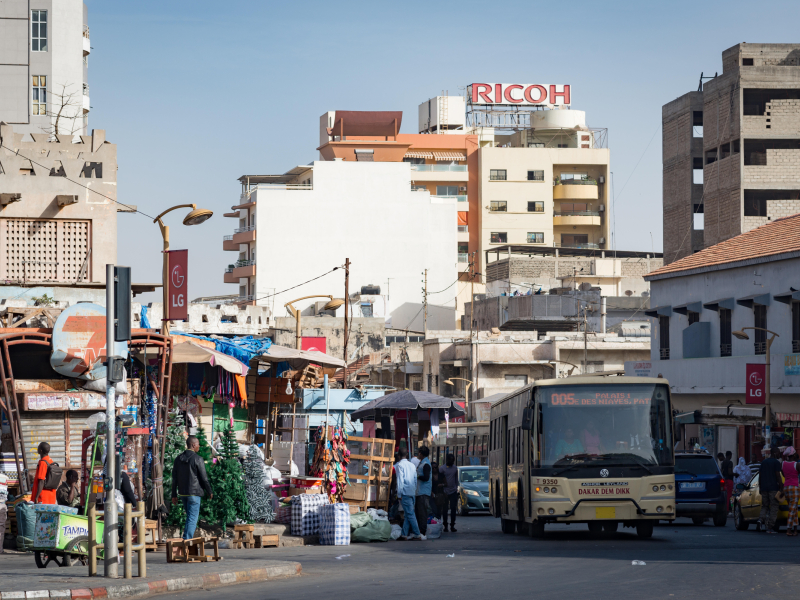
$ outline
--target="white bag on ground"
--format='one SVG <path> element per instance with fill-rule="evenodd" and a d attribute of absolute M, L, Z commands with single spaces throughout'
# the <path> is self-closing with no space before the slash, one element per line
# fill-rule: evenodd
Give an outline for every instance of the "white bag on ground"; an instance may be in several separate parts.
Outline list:
<path fill-rule="evenodd" d="M 375 521 L 379 520 L 383 520 L 388 521 L 388 513 L 381 509 L 368 508 L 367 512 Z"/>
<path fill-rule="evenodd" d="M 426 537 L 429 539 L 436 539 L 441 537 L 443 529 L 443 525 L 438 523 L 431 523 L 427 525 Z"/>
<path fill-rule="evenodd" d="M 392 524 L 392 528 L 391 532 L 390 537 L 393 540 L 397 540 L 402 534 L 402 527 L 396 524 Z"/>

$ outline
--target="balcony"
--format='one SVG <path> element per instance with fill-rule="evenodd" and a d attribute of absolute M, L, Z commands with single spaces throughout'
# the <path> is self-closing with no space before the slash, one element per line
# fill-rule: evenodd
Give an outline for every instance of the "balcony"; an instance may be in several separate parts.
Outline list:
<path fill-rule="evenodd" d="M 241 259 L 236 262 L 232 275 L 236 278 L 243 278 L 255 276 L 256 272 L 256 260 Z"/>
<path fill-rule="evenodd" d="M 82 106 L 83 114 L 87 114 L 90 110 L 91 106 L 90 105 L 90 89 L 88 84 L 84 83 L 83 86 Z"/>
<path fill-rule="evenodd" d="M 428 164 L 411 164 L 411 171 L 430 172 L 467 172 L 467 165 L 450 165 Z"/>
<path fill-rule="evenodd" d="M 234 242 L 233 239 L 234 236 L 230 235 L 223 236 L 223 251 L 239 251 L 239 244 Z"/>
<path fill-rule="evenodd" d="M 553 196 L 554 200 L 597 200 L 599 196 L 597 183 L 592 180 L 567 180 L 558 182 L 554 185 Z"/>
<path fill-rule="evenodd" d="M 458 263 L 468 263 L 469 261 L 469 254 L 467 253 L 458 253 Z"/>
<path fill-rule="evenodd" d="M 232 238 L 234 243 L 239 244 L 254 242 L 256 239 L 256 226 L 252 225 L 235 229 L 234 234 Z"/>
<path fill-rule="evenodd" d="M 230 266 L 225 269 L 224 276 L 224 283 L 239 283 L 239 278 L 234 276 L 234 267 Z"/>
<path fill-rule="evenodd" d="M 580 225 L 597 226 L 601 225 L 601 216 L 599 211 L 580 211 L 558 210 L 554 212 L 553 225 L 574 225 L 572 226 Z"/>
<path fill-rule="evenodd" d="M 587 249 L 598 249 L 600 248 L 599 244 L 595 243 L 555 243 L 553 247 L 560 248 L 564 248 Z"/>
<path fill-rule="evenodd" d="M 83 55 L 84 57 L 89 55 L 91 51 L 90 40 L 90 30 L 88 26 L 84 26 L 83 31 L 83 38 L 82 42 L 83 44 Z"/>
<path fill-rule="evenodd" d="M 468 226 L 464 225 L 458 225 L 457 228 L 457 242 L 469 242 L 469 237 Z"/>
<path fill-rule="evenodd" d="M 421 182 L 443 182 L 462 183 L 466 184 L 468 180 L 467 165 L 431 164 L 410 164 L 411 180 Z"/>
<path fill-rule="evenodd" d="M 467 203 L 468 201 L 467 195 L 434 195 L 431 197 L 442 199 L 450 199 L 454 198 L 460 203 Z M 465 210 L 466 208 L 459 207 L 458 211 L 459 210 Z"/>

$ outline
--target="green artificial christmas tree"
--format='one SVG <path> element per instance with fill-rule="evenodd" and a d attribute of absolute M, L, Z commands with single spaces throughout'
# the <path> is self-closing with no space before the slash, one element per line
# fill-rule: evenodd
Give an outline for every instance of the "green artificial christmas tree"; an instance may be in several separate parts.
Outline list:
<path fill-rule="evenodd" d="M 208 442 L 204 428 L 198 424 L 196 436 L 199 441 L 199 445 L 198 454 L 203 458 L 207 471 L 212 464 L 212 449 Z"/>
<path fill-rule="evenodd" d="M 249 520 L 249 506 L 244 483 L 242 466 L 239 461 L 239 450 L 234 431 L 229 427 L 224 430 L 222 438 L 222 449 L 214 464 L 208 471 L 209 479 L 215 497 L 206 503 L 208 511 L 201 510 L 201 517 L 210 522 L 220 524 L 225 531 L 228 523 L 234 523 L 236 519 Z"/>
<path fill-rule="evenodd" d="M 264 474 L 264 463 L 255 445 L 251 445 L 244 461 L 244 480 L 246 493 L 249 505 L 249 513 L 250 519 L 256 522 L 270 523 L 274 520 L 273 495 L 271 491 L 266 489 L 263 484 Z"/>
<path fill-rule="evenodd" d="M 186 441 L 184 421 L 179 414 L 170 414 L 166 434 L 164 465 L 163 486 L 165 503 L 170 509 L 166 522 L 170 525 L 183 527 L 185 523 L 185 512 L 182 503 L 172 504 L 171 499 L 173 465 L 176 458 L 186 450 Z"/>

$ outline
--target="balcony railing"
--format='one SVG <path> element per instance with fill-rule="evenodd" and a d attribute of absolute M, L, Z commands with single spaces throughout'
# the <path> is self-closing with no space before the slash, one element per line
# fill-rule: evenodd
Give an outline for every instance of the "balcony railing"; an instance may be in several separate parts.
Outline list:
<path fill-rule="evenodd" d="M 90 29 L 88 25 L 85 25 L 83 28 L 83 37 L 86 38 L 90 38 Z"/>
<path fill-rule="evenodd" d="M 225 268 L 225 273 L 232 273 L 234 269 L 234 267 L 233 266 L 229 266 Z"/>
<path fill-rule="evenodd" d="M 467 263 L 469 262 L 468 253 L 458 253 L 458 262 L 461 263 Z"/>
<path fill-rule="evenodd" d="M 226 241 L 232 241 L 233 237 L 233 235 L 225 235 L 224 237 L 223 235 L 223 240 Z"/>
<path fill-rule="evenodd" d="M 90 88 L 88 84 L 84 83 L 82 85 L 83 92 L 83 96 L 90 96 Z"/>
<path fill-rule="evenodd" d="M 450 165 L 428 164 L 411 164 L 411 171 L 444 172 L 467 172 L 467 165 Z"/>
<path fill-rule="evenodd" d="M 754 344 L 755 354 L 758 355 L 765 355 L 766 353 L 766 349 L 767 345 L 766 342 L 755 342 Z"/>
<path fill-rule="evenodd" d="M 594 185 L 594 186 L 598 185 L 597 181 L 590 179 L 569 179 L 565 180 L 556 180 L 553 185 Z"/>
<path fill-rule="evenodd" d="M 457 228 L 457 232 L 460 233 L 468 233 L 468 226 L 466 225 L 458 225 Z"/>
<path fill-rule="evenodd" d="M 252 231 L 256 229 L 256 225 L 250 225 L 252 226 L 247 226 L 235 229 L 234 232 L 235 234 L 247 232 Z"/>
<path fill-rule="evenodd" d="M 241 259 L 236 261 L 236 267 L 243 267 L 252 266 L 256 264 L 256 263 L 255 259 Z"/>
<path fill-rule="evenodd" d="M 793 339 L 792 344 L 793 353 L 800 353 L 800 340 L 794 340 Z"/>
<path fill-rule="evenodd" d="M 669 360 L 670 354 L 670 349 L 668 348 L 660 348 L 660 359 L 663 360 Z"/>
<path fill-rule="evenodd" d="M 724 357 L 728 357 L 732 356 L 732 345 L 730 344 L 720 344 L 720 356 Z"/>
<path fill-rule="evenodd" d="M 600 217 L 600 211 L 575 211 L 563 210 L 559 210 L 553 212 L 554 216 L 561 216 L 565 217 L 578 216 Z"/>
<path fill-rule="evenodd" d="M 467 202 L 467 196 L 465 195 L 433 195 L 434 198 L 447 199 L 452 198 L 456 198 L 458 202 Z"/>
<path fill-rule="evenodd" d="M 595 243 L 555 243 L 554 247 L 568 248 L 581 249 L 599 249 L 599 244 Z"/>
<path fill-rule="evenodd" d="M 253 295 L 239 295 L 237 299 L 238 302 L 245 302 L 252 301 L 255 299 Z"/>

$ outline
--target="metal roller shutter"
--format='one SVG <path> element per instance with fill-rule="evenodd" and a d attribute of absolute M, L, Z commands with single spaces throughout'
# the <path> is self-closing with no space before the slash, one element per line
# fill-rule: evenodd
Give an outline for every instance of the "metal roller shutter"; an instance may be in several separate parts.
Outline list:
<path fill-rule="evenodd" d="M 81 411 L 79 412 L 72 412 L 68 414 L 69 424 L 69 467 L 78 469 L 81 465 L 82 443 L 82 434 L 84 429 L 94 429 L 95 419 L 92 419 L 92 427 L 90 428 L 87 421 L 97 412 Z"/>
<path fill-rule="evenodd" d="M 50 446 L 50 458 L 61 466 L 67 466 L 65 454 L 66 444 L 66 421 L 64 412 L 28 412 L 21 415 L 21 426 L 24 442 L 24 450 L 29 471 L 33 474 L 39 459 L 37 449 L 40 442 L 47 442 Z"/>

